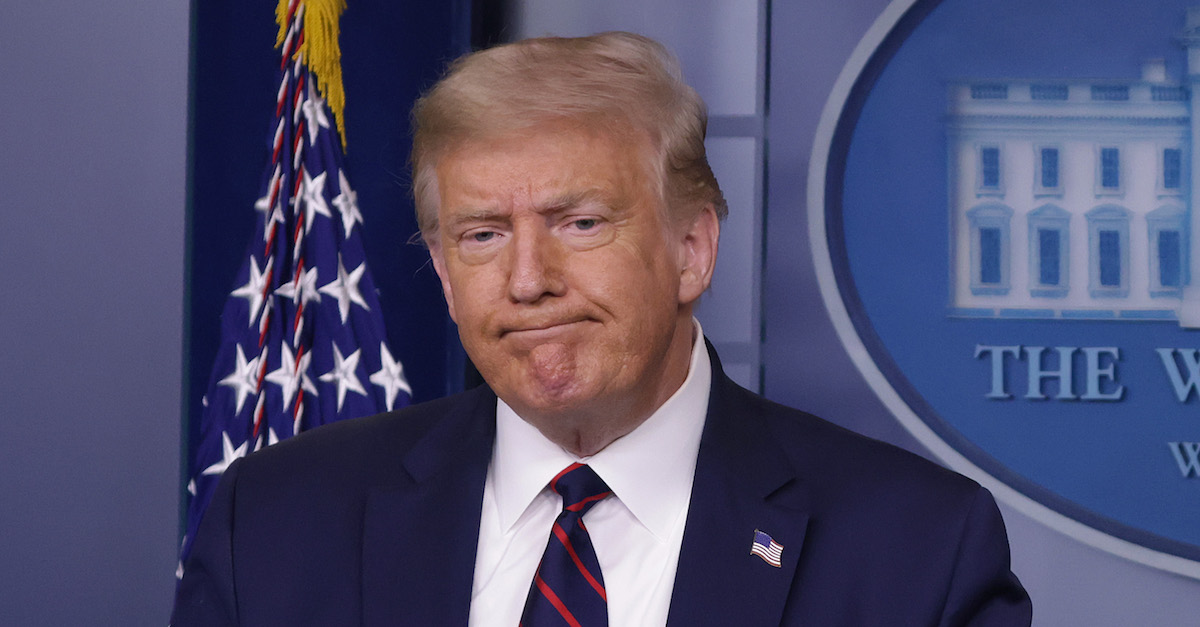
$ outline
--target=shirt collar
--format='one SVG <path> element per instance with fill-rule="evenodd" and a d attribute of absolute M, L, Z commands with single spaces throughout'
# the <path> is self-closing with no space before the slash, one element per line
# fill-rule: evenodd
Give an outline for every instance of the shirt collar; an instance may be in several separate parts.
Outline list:
<path fill-rule="evenodd" d="M 507 533 L 554 476 L 569 464 L 578 461 L 588 463 L 613 491 L 616 496 L 649 531 L 663 541 L 667 538 L 672 527 L 688 503 L 711 384 L 711 366 L 699 321 L 693 320 L 696 332 L 688 374 L 680 388 L 644 422 L 634 430 L 589 458 L 578 459 L 547 439 L 534 427 L 522 419 L 502 400 L 497 400 L 497 425 L 495 449 L 490 469 L 501 528 Z"/>

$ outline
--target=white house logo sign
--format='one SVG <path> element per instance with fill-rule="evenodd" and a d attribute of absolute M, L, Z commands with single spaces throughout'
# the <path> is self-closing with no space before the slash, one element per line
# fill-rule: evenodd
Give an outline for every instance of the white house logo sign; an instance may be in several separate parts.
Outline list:
<path fill-rule="evenodd" d="M 976 478 L 1021 510 L 1088 543 L 1159 568 L 1200 578 L 1200 257 L 1191 248 L 1200 235 L 1200 159 L 1192 156 L 1200 136 L 1200 9 L 1183 0 L 1011 0 L 986 4 L 962 0 L 896 0 L 856 50 L 828 102 L 815 143 L 809 185 L 810 235 L 822 291 L 840 335 L 871 385 L 902 423 L 948 464 Z"/>

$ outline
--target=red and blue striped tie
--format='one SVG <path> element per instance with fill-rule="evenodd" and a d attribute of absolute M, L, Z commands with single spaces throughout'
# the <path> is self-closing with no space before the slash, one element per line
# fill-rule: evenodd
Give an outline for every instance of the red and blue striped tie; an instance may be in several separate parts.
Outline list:
<path fill-rule="evenodd" d="M 554 524 L 548 543 L 528 594 L 519 627 L 604 627 L 608 626 L 606 594 L 599 564 L 582 517 L 592 506 L 613 493 L 591 468 L 584 464 L 574 463 L 558 474 L 549 484 L 563 498 L 563 509 Z"/>

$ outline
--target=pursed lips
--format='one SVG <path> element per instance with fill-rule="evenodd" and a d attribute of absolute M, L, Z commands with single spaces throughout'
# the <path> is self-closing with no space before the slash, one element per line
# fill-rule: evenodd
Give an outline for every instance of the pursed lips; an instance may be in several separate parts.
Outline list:
<path fill-rule="evenodd" d="M 535 344 L 560 339 L 563 335 L 573 333 L 577 331 L 591 319 L 585 318 L 574 318 L 565 320 L 541 322 L 515 325 L 509 328 L 502 329 L 500 334 L 501 338 L 513 339 L 523 343 Z"/>

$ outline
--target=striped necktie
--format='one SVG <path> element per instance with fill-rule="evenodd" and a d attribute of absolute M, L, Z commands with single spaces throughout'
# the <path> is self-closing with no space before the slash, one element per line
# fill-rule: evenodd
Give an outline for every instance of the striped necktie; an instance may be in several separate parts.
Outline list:
<path fill-rule="evenodd" d="M 519 627 L 600 627 L 608 625 L 605 587 L 598 561 L 582 517 L 592 506 L 613 493 L 588 465 L 574 463 L 558 474 L 550 483 L 550 487 L 563 498 L 563 509 L 553 525 L 551 534 L 528 594 Z"/>

